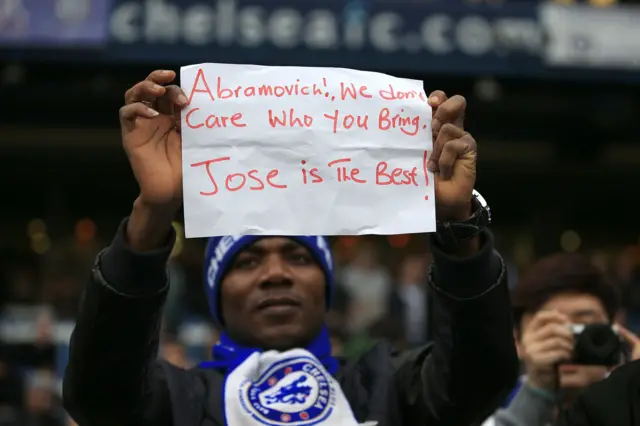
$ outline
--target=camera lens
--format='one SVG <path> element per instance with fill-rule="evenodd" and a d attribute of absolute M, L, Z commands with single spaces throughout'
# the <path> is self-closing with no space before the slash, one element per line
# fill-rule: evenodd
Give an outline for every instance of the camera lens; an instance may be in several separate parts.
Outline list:
<path fill-rule="evenodd" d="M 576 340 L 574 352 L 574 362 L 578 364 L 611 366 L 619 363 L 621 358 L 622 349 L 622 345 L 618 336 L 608 324 L 591 324 L 584 327 L 583 331 L 576 336 Z"/>
<path fill-rule="evenodd" d="M 590 333 L 589 337 L 593 345 L 597 347 L 601 347 L 608 344 L 614 336 L 612 336 L 611 330 L 599 328 L 596 328 Z"/>

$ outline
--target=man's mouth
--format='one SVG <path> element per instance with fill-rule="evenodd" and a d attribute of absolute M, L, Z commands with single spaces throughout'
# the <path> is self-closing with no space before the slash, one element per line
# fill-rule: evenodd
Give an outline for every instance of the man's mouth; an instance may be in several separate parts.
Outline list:
<path fill-rule="evenodd" d="M 295 298 L 291 297 L 284 296 L 282 297 L 270 297 L 263 300 L 257 305 L 257 309 L 261 311 L 267 310 L 272 311 L 288 311 L 300 307 L 301 305 L 300 301 Z"/>

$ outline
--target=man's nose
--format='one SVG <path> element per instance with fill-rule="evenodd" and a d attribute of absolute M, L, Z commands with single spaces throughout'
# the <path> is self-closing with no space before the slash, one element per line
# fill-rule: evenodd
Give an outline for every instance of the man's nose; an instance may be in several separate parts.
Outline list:
<path fill-rule="evenodd" d="M 262 286 L 284 285 L 288 286 L 292 284 L 292 278 L 289 266 L 284 258 L 278 254 L 272 254 L 265 258 L 263 273 L 260 280 Z"/>

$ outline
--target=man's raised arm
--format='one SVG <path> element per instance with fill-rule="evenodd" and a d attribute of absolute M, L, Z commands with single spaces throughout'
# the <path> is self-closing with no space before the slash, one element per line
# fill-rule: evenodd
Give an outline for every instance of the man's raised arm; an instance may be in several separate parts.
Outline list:
<path fill-rule="evenodd" d="M 157 361 L 162 310 L 168 289 L 166 265 L 175 237 L 174 233 L 165 232 L 165 243 L 157 249 L 142 253 L 135 252 L 126 241 L 126 220 L 119 228 L 111 246 L 100 253 L 93 268 L 91 278 L 84 292 L 76 325 L 71 338 L 69 360 L 64 379 L 63 389 L 64 403 L 66 408 L 79 425 L 145 424 L 150 421 L 156 426 L 160 420 L 169 425 L 170 413 L 162 413 L 168 405 L 168 393 L 163 372 Z"/>
<path fill-rule="evenodd" d="M 504 263 L 495 251 L 492 234 L 486 228 L 491 222 L 490 210 L 483 198 L 473 190 L 476 179 L 477 142 L 464 128 L 466 100 L 460 96 L 448 98 L 444 92 L 438 91 L 431 94 L 429 101 L 434 110 L 433 123 L 434 148 L 428 164 L 430 170 L 435 173 L 435 195 L 437 232 L 430 237 L 434 261 L 429 276 L 432 317 L 433 345 L 403 354 L 396 358 L 396 385 L 404 403 L 404 424 L 436 426 L 468 426 L 485 418 L 494 411 L 516 382 L 518 374 L 518 362 L 514 341 L 507 281 Z"/>
<path fill-rule="evenodd" d="M 111 245 L 99 255 L 82 298 L 79 315 L 71 340 L 69 362 L 64 376 L 63 395 L 65 407 L 80 426 L 171 425 L 171 417 L 169 399 L 165 376 L 157 358 L 162 311 L 168 288 L 166 266 L 175 238 L 171 222 L 182 201 L 181 138 L 179 132 L 179 110 L 188 102 L 181 89 L 170 83 L 177 77 L 173 71 L 157 70 L 125 93 L 125 105 L 119 110 L 123 146 L 140 189 L 140 194 L 129 217 L 119 228 Z"/>
<path fill-rule="evenodd" d="M 513 335 L 505 268 L 502 259 L 495 251 L 492 234 L 486 231 L 481 236 L 481 245 L 478 251 L 470 256 L 462 257 L 446 254 L 438 248 L 437 243 L 432 243 L 434 260 L 429 279 L 430 290 L 429 297 L 435 298 L 431 305 L 435 311 L 432 316 L 433 344 L 430 348 L 424 348 L 403 354 L 398 360 L 397 381 L 406 404 L 406 419 L 421 419 L 418 424 L 430 425 L 467 426 L 485 418 L 496 409 L 513 387 L 518 377 L 518 364 Z"/>

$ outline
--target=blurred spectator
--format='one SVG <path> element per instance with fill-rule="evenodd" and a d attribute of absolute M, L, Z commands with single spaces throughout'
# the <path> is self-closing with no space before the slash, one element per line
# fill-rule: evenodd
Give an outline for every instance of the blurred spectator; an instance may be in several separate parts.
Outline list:
<path fill-rule="evenodd" d="M 79 296 L 81 292 L 79 283 L 70 272 L 56 272 L 49 275 L 43 283 L 43 300 L 55 308 L 57 316 L 61 319 L 73 319 L 75 317 L 79 303 Z"/>
<path fill-rule="evenodd" d="M 38 370 L 31 374 L 27 383 L 27 391 L 25 401 L 26 408 L 24 416 L 21 423 L 22 426 L 64 426 L 66 419 L 66 415 L 61 405 L 61 402 L 56 392 L 56 382 L 52 371 L 46 370 Z"/>
<path fill-rule="evenodd" d="M 184 316 L 183 320 L 198 319 L 204 321 L 210 321 L 210 310 L 206 298 L 202 298 L 202 261 L 204 248 L 200 241 L 192 239 L 184 240 L 181 252 L 173 261 L 180 266 L 181 271 L 181 279 L 184 278 L 185 282 L 182 295 L 184 303 Z"/>
<path fill-rule="evenodd" d="M 345 319 L 343 315 L 337 312 L 331 312 L 327 315 L 326 322 L 329 333 L 332 352 L 332 356 L 340 357 L 345 356 L 344 347 L 347 342 L 347 335 L 344 328 Z"/>
<path fill-rule="evenodd" d="M 354 260 L 343 268 L 340 282 L 349 296 L 351 302 L 349 310 L 348 329 L 353 332 L 365 329 L 383 317 L 387 311 L 387 299 L 390 292 L 390 276 L 380 261 L 377 247 L 369 241 L 364 241 L 358 248 Z"/>
<path fill-rule="evenodd" d="M 37 299 L 37 284 L 35 268 L 31 267 L 28 265 L 18 265 L 9 271 L 6 284 L 7 286 L 7 303 L 26 305 L 35 303 Z"/>
<path fill-rule="evenodd" d="M 627 246 L 620 254 L 617 259 L 615 267 L 615 271 L 616 277 L 622 284 L 626 284 L 630 282 L 636 269 L 640 266 L 640 246 Z"/>
<path fill-rule="evenodd" d="M 26 340 L 18 339 L 12 342 L 7 342 L 5 348 L 6 356 L 12 365 L 18 365 L 26 369 L 53 369 L 56 361 L 56 345 L 53 338 L 54 317 L 51 308 L 41 306 L 27 309 L 14 310 L 16 316 L 28 324 L 31 323 L 33 330 L 33 335 Z"/>
<path fill-rule="evenodd" d="M 195 364 L 188 358 L 186 348 L 173 336 L 165 336 L 160 346 L 160 357 L 175 366 L 186 369 L 190 368 Z"/>
<path fill-rule="evenodd" d="M 403 350 L 407 348 L 405 334 L 400 319 L 389 316 L 384 316 L 373 324 L 365 329 L 352 333 L 343 348 L 343 356 L 347 358 L 357 359 L 367 352 L 378 340 L 386 340 L 399 350 Z"/>
<path fill-rule="evenodd" d="M 380 340 L 384 339 L 391 343 L 394 347 L 396 349 L 400 351 L 407 349 L 407 343 L 406 334 L 403 325 L 399 319 L 391 316 L 386 316 L 370 327 L 368 331 L 373 340 Z"/>
<path fill-rule="evenodd" d="M 180 264 L 173 259 L 171 259 L 168 265 L 168 274 L 170 286 L 164 311 L 164 324 L 168 332 L 175 334 L 186 314 L 186 310 L 184 305 L 187 282 L 186 273 Z"/>
<path fill-rule="evenodd" d="M 426 288 L 428 264 L 430 262 L 426 254 L 410 256 L 404 259 L 400 268 L 396 285 L 392 292 L 390 300 L 390 315 L 394 318 L 398 318 L 401 326 L 404 331 L 407 343 L 413 346 L 425 344 L 427 336 L 427 329 L 425 325 L 427 321 L 427 292 Z"/>
<path fill-rule="evenodd" d="M 625 315 L 625 322 L 629 328 L 636 332 L 640 331 L 640 246 L 629 246 L 618 256 L 614 271 L 615 277 L 620 285 L 623 296 L 623 306 L 626 310 Z"/>
<path fill-rule="evenodd" d="M 7 347 L 0 347 L 0 426 L 12 426 L 18 424 L 23 406 L 23 397 L 24 391 L 22 377 L 15 365 L 11 364 L 7 358 Z"/>

